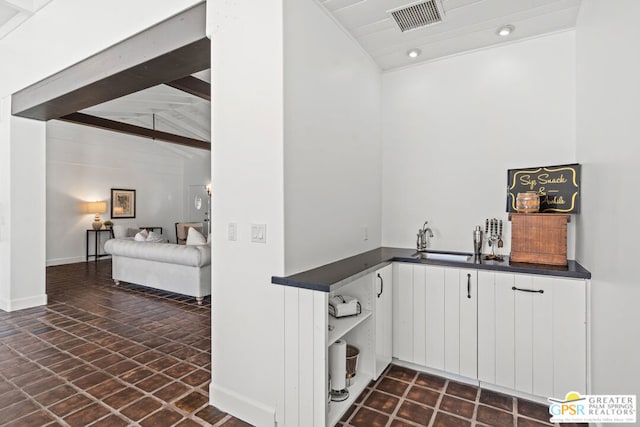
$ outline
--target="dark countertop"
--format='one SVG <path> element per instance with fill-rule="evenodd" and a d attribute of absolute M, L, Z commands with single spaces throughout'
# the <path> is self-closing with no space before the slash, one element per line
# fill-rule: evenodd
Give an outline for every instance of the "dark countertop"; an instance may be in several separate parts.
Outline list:
<path fill-rule="evenodd" d="M 591 279 L 591 273 L 574 260 L 568 260 L 568 266 L 560 266 L 520 263 L 511 263 L 506 256 L 502 262 L 491 260 L 475 260 L 472 255 L 469 261 L 462 262 L 415 258 L 416 249 L 380 247 L 376 249 L 286 277 L 272 276 L 272 283 L 282 285 L 327 292 L 355 279 L 378 269 L 392 262 L 404 262 L 472 269 L 502 271 L 515 273 L 534 274 L 583 279 Z"/>

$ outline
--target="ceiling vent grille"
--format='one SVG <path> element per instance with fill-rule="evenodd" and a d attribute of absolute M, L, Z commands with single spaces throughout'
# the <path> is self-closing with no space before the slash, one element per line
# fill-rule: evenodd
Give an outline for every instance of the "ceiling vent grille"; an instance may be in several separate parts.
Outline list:
<path fill-rule="evenodd" d="M 442 13 L 436 0 L 429 0 L 429 1 L 417 3 L 407 7 L 390 11 L 394 19 L 401 30 L 403 32 L 442 22 Z"/>

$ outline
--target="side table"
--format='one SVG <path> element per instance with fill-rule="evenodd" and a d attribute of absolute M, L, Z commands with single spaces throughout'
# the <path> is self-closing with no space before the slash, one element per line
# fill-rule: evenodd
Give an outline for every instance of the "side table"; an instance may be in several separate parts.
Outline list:
<path fill-rule="evenodd" d="M 105 253 L 101 254 L 99 253 L 100 241 L 100 237 L 101 233 L 105 232 L 109 233 L 110 238 L 114 238 L 113 229 L 101 229 L 97 230 L 91 229 L 86 229 L 86 261 L 88 261 L 90 257 L 94 257 L 94 261 L 98 261 L 98 258 L 111 255 Z M 94 253 L 92 254 L 89 253 L 90 239 L 90 234 L 94 234 Z"/>

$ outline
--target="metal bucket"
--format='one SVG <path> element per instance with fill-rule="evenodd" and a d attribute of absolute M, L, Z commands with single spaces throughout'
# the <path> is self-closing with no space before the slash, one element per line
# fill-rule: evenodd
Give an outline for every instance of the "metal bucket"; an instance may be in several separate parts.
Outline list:
<path fill-rule="evenodd" d="M 346 374 L 347 386 L 351 386 L 351 379 L 356 375 L 357 369 L 357 364 L 360 351 L 357 347 L 351 345 L 347 345 L 346 356 Z"/>

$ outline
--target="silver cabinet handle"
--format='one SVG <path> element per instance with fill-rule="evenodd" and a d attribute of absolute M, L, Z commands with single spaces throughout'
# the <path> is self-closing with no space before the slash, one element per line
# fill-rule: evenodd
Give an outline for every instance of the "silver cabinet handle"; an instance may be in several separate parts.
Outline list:
<path fill-rule="evenodd" d="M 468 279 L 467 286 L 467 294 L 468 292 L 467 298 L 470 299 L 471 299 L 470 289 L 471 285 L 471 274 L 467 274 Z"/>
<path fill-rule="evenodd" d="M 380 280 L 381 285 L 380 290 L 380 291 L 377 295 L 377 299 L 378 297 L 379 299 L 383 292 L 384 282 L 382 277 L 378 272 L 377 276 Z"/>
<path fill-rule="evenodd" d="M 513 285 L 512 290 L 517 291 L 527 292 L 532 293 L 538 293 L 543 294 L 544 292 L 545 291 L 541 289 L 539 290 L 532 290 L 514 287 Z"/>

